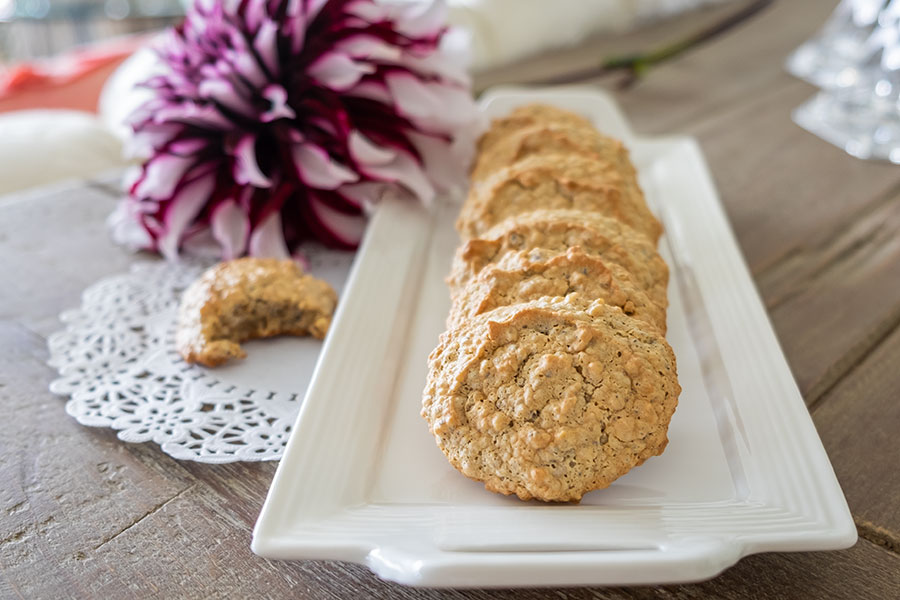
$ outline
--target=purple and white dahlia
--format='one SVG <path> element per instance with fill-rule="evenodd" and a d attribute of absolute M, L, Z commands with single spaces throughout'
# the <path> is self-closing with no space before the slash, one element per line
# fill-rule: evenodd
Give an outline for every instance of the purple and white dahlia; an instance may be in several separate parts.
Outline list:
<path fill-rule="evenodd" d="M 128 195 L 119 211 L 141 227 L 141 246 L 174 258 L 182 247 L 215 243 L 225 259 L 243 255 L 288 256 L 302 240 L 316 239 L 335 247 L 354 248 L 361 239 L 366 209 L 390 188 L 426 202 L 463 180 L 480 120 L 470 94 L 468 75 L 448 46 L 442 1 L 396 2 L 369 0 L 197 0 L 183 24 L 165 35 L 157 49 L 165 70 L 144 83 L 154 95 L 132 115 L 132 152 L 147 159 L 129 182 Z"/>

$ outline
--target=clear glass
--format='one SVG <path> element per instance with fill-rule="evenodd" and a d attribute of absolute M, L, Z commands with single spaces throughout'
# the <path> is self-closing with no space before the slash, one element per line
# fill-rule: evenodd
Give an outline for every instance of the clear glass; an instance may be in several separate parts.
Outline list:
<path fill-rule="evenodd" d="M 840 72 L 833 72 L 821 92 L 796 109 L 792 116 L 797 124 L 854 156 L 865 159 L 881 159 L 900 164 L 900 0 L 891 0 L 878 11 L 873 28 L 851 53 L 855 56 L 854 64 L 846 64 Z"/>
<path fill-rule="evenodd" d="M 842 0 L 826 23 L 817 35 L 800 46 L 786 60 L 786 69 L 792 74 L 822 88 L 843 87 L 853 84 L 859 76 L 858 67 L 866 58 L 866 43 L 877 23 L 879 14 L 886 5 L 885 0 Z"/>

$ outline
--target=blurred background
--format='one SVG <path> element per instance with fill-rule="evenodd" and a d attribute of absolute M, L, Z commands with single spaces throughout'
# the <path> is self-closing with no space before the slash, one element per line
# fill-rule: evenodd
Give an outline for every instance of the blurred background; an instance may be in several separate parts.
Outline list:
<path fill-rule="evenodd" d="M 0 62 L 8 64 L 18 61 L 51 56 L 80 45 L 134 33 L 156 30 L 174 23 L 184 14 L 179 0 L 0 0 Z"/>
<path fill-rule="evenodd" d="M 145 48 L 157 33 L 180 21 L 190 0 L 0 0 L 0 194 L 68 178 L 84 177 L 123 166 L 122 140 L 129 132 L 123 121 L 142 98 L 134 84 L 145 79 L 154 67 L 154 56 Z M 551 11 L 546 0 L 448 0 L 449 22 L 457 26 L 476 76 L 476 91 L 494 83 L 535 82 L 545 77 L 594 68 L 610 49 L 630 50 L 614 36 L 672 21 L 672 16 L 682 14 L 683 26 L 669 27 L 668 32 L 688 32 L 735 9 L 728 0 L 554 0 Z M 578 46 L 581 63 L 558 52 Z M 586 40 L 603 40 L 606 45 L 584 51 Z M 652 38 L 636 38 L 638 44 L 647 45 Z"/>

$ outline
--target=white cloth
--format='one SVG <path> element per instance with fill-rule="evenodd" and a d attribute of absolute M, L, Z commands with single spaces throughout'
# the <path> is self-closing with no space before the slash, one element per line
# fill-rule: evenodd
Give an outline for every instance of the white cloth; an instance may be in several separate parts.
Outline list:
<path fill-rule="evenodd" d="M 0 194 L 16 191 L 69 178 L 84 177 L 114 168 L 122 164 L 120 140 L 110 132 L 97 116 L 87 112 L 64 110 L 26 110 L 0 114 Z"/>
<path fill-rule="evenodd" d="M 718 4 L 732 0 L 448 0 L 451 23 L 469 31 L 472 44 L 473 71 L 479 71 L 509 63 L 546 50 L 576 45 L 591 35 L 602 32 L 630 30 L 643 23 L 667 17 L 706 5 Z"/>

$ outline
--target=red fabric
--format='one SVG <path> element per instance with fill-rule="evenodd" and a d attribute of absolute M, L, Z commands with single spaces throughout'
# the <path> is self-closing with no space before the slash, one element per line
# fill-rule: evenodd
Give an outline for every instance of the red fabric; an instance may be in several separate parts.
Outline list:
<path fill-rule="evenodd" d="M 104 83 L 120 64 L 137 49 L 146 43 L 150 36 L 141 35 L 120 38 L 113 41 L 72 51 L 39 63 L 14 65 L 4 71 L 0 69 L 0 112 L 26 109 L 49 108 L 73 109 L 96 112 L 98 100 Z"/>

